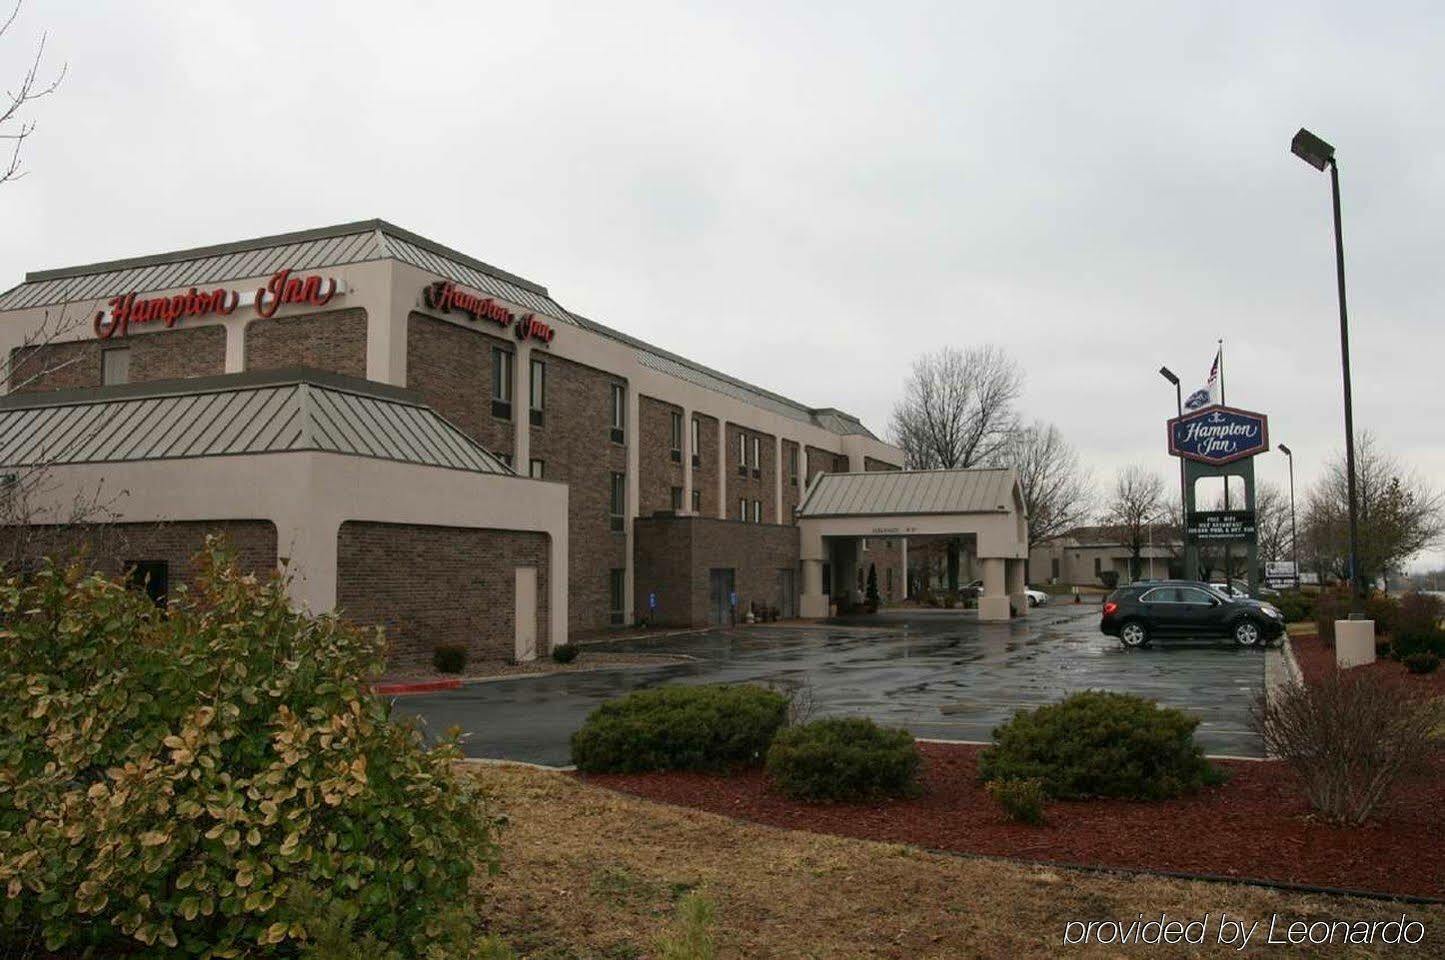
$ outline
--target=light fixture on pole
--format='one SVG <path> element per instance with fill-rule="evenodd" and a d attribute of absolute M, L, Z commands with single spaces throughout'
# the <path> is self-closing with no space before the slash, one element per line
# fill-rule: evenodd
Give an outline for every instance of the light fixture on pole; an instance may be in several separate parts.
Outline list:
<path fill-rule="evenodd" d="M 1180 541 L 1182 544 L 1186 535 L 1188 505 L 1185 497 L 1186 487 L 1184 459 L 1180 458 L 1179 466 L 1180 474 L 1181 519 L 1180 536 Z M 1180 380 L 1167 366 L 1161 366 L 1157 372 L 1174 386 L 1176 394 L 1176 407 L 1178 416 L 1182 416 L 1182 394 Z"/>
<path fill-rule="evenodd" d="M 1364 611 L 1362 585 L 1358 568 L 1358 518 L 1351 380 L 1339 179 L 1334 147 L 1329 144 L 1302 127 L 1291 140 L 1291 152 L 1321 172 L 1328 167 L 1331 179 L 1336 257 L 1344 404 L 1349 527 L 1349 573 L 1351 589 L 1351 619 L 1362 619 Z"/>
<path fill-rule="evenodd" d="M 1299 575 L 1297 541 L 1293 460 L 1292 450 L 1286 445 L 1282 443 L 1277 448 L 1288 457 L 1289 475 L 1292 560 L 1294 568 L 1294 575 L 1296 590 L 1299 586 Z"/>

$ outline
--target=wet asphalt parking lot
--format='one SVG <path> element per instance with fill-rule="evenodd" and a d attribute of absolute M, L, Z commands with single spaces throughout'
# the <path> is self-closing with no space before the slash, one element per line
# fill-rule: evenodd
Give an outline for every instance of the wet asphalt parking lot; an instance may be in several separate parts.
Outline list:
<path fill-rule="evenodd" d="M 815 715 L 863 715 L 883 724 L 904 727 L 920 738 L 981 741 L 1017 710 L 1055 701 L 1069 693 L 1090 688 L 1135 693 L 1200 717 L 1196 737 L 1208 754 L 1262 756 L 1258 737 L 1247 728 L 1250 703 L 1263 690 L 1265 653 L 1219 641 L 1160 641 L 1144 650 L 1129 650 L 1098 632 L 1098 606 L 1064 606 L 1036 608 L 1030 617 L 1005 624 L 980 624 L 969 614 L 930 613 L 886 614 L 834 627 L 749 626 L 653 639 L 610 642 L 597 649 L 678 654 L 693 658 L 687 663 L 522 677 L 468 684 L 457 690 L 396 698 L 395 714 L 416 716 L 434 733 L 457 725 L 466 733 L 466 755 L 557 765 L 569 763 L 568 738 L 597 704 L 635 689 L 667 683 L 757 682 L 787 688 L 806 687 Z"/>

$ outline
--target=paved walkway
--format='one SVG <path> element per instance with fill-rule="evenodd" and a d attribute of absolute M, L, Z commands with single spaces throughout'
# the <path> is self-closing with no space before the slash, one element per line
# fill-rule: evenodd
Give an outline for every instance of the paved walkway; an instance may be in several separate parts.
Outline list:
<path fill-rule="evenodd" d="M 992 729 L 1019 709 L 1055 701 L 1068 693 L 1091 688 L 1137 693 L 1189 711 L 1203 720 L 1196 736 L 1209 754 L 1261 756 L 1259 740 L 1247 727 L 1250 703 L 1264 687 L 1265 654 L 1219 642 L 1159 642 L 1145 650 L 1129 650 L 1097 632 L 1097 608 L 1066 606 L 1036 609 L 1028 619 L 1005 624 L 981 624 L 969 614 L 957 617 L 883 615 L 834 627 L 744 627 L 652 640 L 629 640 L 603 645 L 600 649 L 678 653 L 695 659 L 678 665 L 531 677 L 468 685 L 454 691 L 398 699 L 397 713 L 419 715 L 433 731 L 458 726 L 468 733 L 466 754 L 550 764 L 568 763 L 568 738 L 595 705 L 631 690 L 661 683 L 758 682 L 806 690 L 818 715 L 856 714 L 908 729 L 922 738 L 988 740 Z"/>

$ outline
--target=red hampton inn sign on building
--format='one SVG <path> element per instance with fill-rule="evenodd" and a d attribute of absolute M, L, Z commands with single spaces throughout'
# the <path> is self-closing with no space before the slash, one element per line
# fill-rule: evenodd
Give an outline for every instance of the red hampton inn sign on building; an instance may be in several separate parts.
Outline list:
<path fill-rule="evenodd" d="M 96 336 L 103 339 L 126 335 L 131 325 L 159 322 L 168 328 L 184 317 L 225 316 L 232 314 L 243 301 L 243 295 L 234 289 L 219 288 L 202 292 L 193 286 L 187 292 L 164 297 L 140 298 L 133 292 L 108 300 L 108 310 L 98 311 L 93 321 Z M 335 278 L 324 278 L 317 275 L 293 276 L 289 268 L 276 272 L 263 288 L 244 296 L 244 302 L 254 306 L 256 314 L 267 319 L 283 304 L 300 304 L 323 306 L 346 290 Z"/>
<path fill-rule="evenodd" d="M 534 339 L 548 345 L 555 336 L 555 329 L 532 314 L 517 316 L 490 297 L 459 287 L 447 280 L 438 280 L 427 286 L 422 293 L 426 306 L 444 314 L 456 310 L 476 321 L 484 319 L 490 320 L 505 328 L 512 326 L 518 340 Z"/>

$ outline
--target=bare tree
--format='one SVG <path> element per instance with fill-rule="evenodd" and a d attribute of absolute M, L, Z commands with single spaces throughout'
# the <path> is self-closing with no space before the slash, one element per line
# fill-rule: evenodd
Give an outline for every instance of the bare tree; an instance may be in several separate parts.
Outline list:
<path fill-rule="evenodd" d="M 1359 574 L 1364 583 L 1401 571 L 1406 563 L 1421 552 L 1445 542 L 1445 496 L 1379 446 L 1375 437 L 1366 431 L 1356 442 L 1356 471 L 1359 517 Z M 1311 565 L 1323 575 L 1344 578 L 1348 573 L 1348 493 L 1344 457 L 1337 455 L 1330 461 L 1323 476 L 1307 495 L 1301 526 L 1301 546 Z"/>
<path fill-rule="evenodd" d="M 0 166 L 0 185 L 25 175 L 21 163 L 21 155 L 24 142 L 36 129 L 36 122 L 24 115 L 28 105 L 54 92 L 62 81 L 67 69 L 63 64 L 51 80 L 42 79 L 41 74 L 47 37 L 42 33 L 33 58 L 15 86 L 8 88 L 0 99 L 0 140 L 11 141 L 8 161 Z M 9 15 L 0 25 L 0 40 L 12 29 L 18 16 L 23 0 L 18 0 Z"/>
<path fill-rule="evenodd" d="M 999 347 L 987 345 L 963 350 L 947 347 L 916 359 L 904 389 L 904 395 L 893 411 L 890 428 L 896 443 L 903 449 L 907 469 L 966 468 L 999 462 L 1017 421 L 1014 405 L 1022 390 L 1023 376 L 1018 364 Z M 947 546 L 947 584 L 952 591 L 958 588 L 962 539 L 952 538 Z"/>
<path fill-rule="evenodd" d="M 1028 517 L 1027 526 L 1029 545 L 1058 535 L 1084 521 L 1091 511 L 1092 492 L 1090 474 L 1082 467 L 1077 453 L 1057 427 L 1041 420 L 1013 432 L 1005 451 L 1005 461 L 1017 471 Z"/>
<path fill-rule="evenodd" d="M 1137 579 L 1140 575 L 1142 549 L 1151 539 L 1152 527 L 1168 521 L 1169 504 L 1166 498 L 1164 484 L 1158 475 L 1139 465 L 1130 465 L 1118 470 L 1110 502 L 1106 505 L 1102 519 L 1105 526 L 1109 528 L 1114 541 L 1128 548 L 1130 552 L 1130 579 Z"/>
<path fill-rule="evenodd" d="M 904 450 L 906 466 L 911 469 L 964 468 L 999 462 L 1003 450 L 1018 421 L 1014 406 L 1022 391 L 1023 375 L 1016 361 L 997 346 L 987 345 L 960 350 L 949 346 L 915 360 L 901 400 L 892 412 L 891 429 L 896 442 Z"/>

